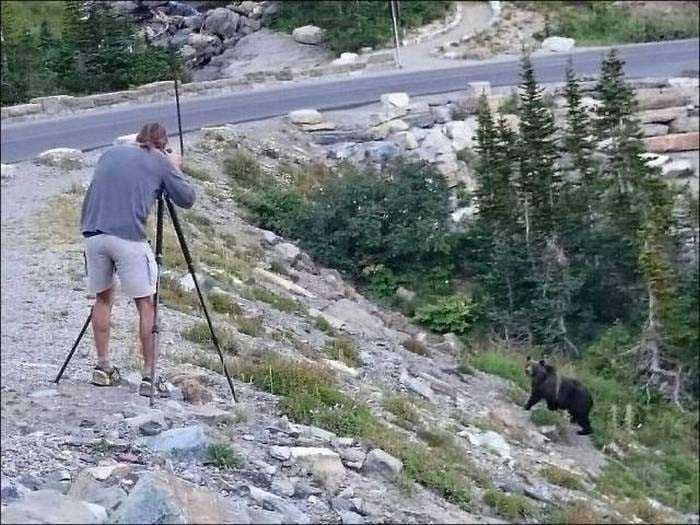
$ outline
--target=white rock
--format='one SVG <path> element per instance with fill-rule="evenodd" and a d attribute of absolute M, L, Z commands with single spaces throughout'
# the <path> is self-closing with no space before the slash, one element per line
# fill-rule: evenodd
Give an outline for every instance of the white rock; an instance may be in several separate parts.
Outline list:
<path fill-rule="evenodd" d="M 286 260 L 292 261 L 296 259 L 300 255 L 301 251 L 298 247 L 290 243 L 285 242 L 277 244 L 274 248 L 276 252 L 283 256 Z"/>
<path fill-rule="evenodd" d="M 407 150 L 412 150 L 418 148 L 418 143 L 415 137 L 412 132 L 408 131 L 404 131 L 396 134 L 395 141 L 399 147 L 401 147 Z"/>
<path fill-rule="evenodd" d="M 697 89 L 700 85 L 700 78 L 696 77 L 678 77 L 676 78 L 669 78 L 668 81 L 669 86 L 673 87 L 688 88 L 695 88 Z"/>
<path fill-rule="evenodd" d="M 304 288 L 291 281 L 269 271 L 257 267 L 254 271 L 257 275 L 274 284 L 292 293 L 309 298 L 315 298 L 315 295 Z"/>
<path fill-rule="evenodd" d="M 470 122 L 456 120 L 458 121 L 452 121 L 445 124 L 445 130 L 446 134 L 452 141 L 452 145 L 455 151 L 458 151 L 466 147 L 473 145 L 474 137 L 476 133 L 476 129 L 472 126 Z"/>
<path fill-rule="evenodd" d="M 459 435 L 466 435 L 473 446 L 483 447 L 490 450 L 504 458 L 511 459 L 511 448 L 507 441 L 499 433 L 492 431 L 488 431 L 481 433 L 476 433 L 469 431 L 464 431 L 459 433 Z"/>
<path fill-rule="evenodd" d="M 65 169 L 75 169 L 83 167 L 86 161 L 86 156 L 82 151 L 70 148 L 55 148 L 43 152 L 36 157 L 35 163 Z"/>
<path fill-rule="evenodd" d="M 395 92 L 393 93 L 386 93 L 381 95 L 380 100 L 382 107 L 384 113 L 393 117 L 391 118 L 402 116 L 407 114 L 410 101 L 408 94 L 404 92 Z"/>
<path fill-rule="evenodd" d="M 380 319 L 366 310 L 359 304 L 349 299 L 343 298 L 333 303 L 323 311 L 323 317 L 336 327 L 334 323 L 340 322 L 340 326 L 351 332 L 358 332 L 367 337 L 380 338 L 385 336 L 386 332 L 383 324 Z"/>
<path fill-rule="evenodd" d="M 15 523 L 19 524 L 34 523 L 83 523 L 98 524 L 107 522 L 107 514 L 105 508 L 98 505 L 80 501 L 54 490 L 43 489 L 29 493 L 22 499 L 3 508 L 2 515 L 2 523 Z"/>
<path fill-rule="evenodd" d="M 646 164 L 651 167 L 658 167 L 662 166 L 668 162 L 669 162 L 670 158 L 669 156 L 652 153 L 645 153 L 641 154 L 642 159 L 647 159 Z"/>
<path fill-rule="evenodd" d="M 345 52 L 340 55 L 340 57 L 332 61 L 332 64 L 337 65 L 354 64 L 358 62 L 359 56 L 358 54 L 349 52 Z"/>
<path fill-rule="evenodd" d="M 325 38 L 325 33 L 320 27 L 310 25 L 299 27 L 294 29 L 292 33 L 292 38 L 297 42 L 304 44 L 317 45 L 322 43 Z"/>
<path fill-rule="evenodd" d="M 461 207 L 451 213 L 451 220 L 456 223 L 462 222 L 465 218 L 469 218 L 473 215 L 473 211 L 471 207 Z"/>
<path fill-rule="evenodd" d="M 409 130 L 409 125 L 405 121 L 400 119 L 396 119 L 389 122 L 389 129 L 390 133 L 395 133 Z"/>
<path fill-rule="evenodd" d="M 377 473 L 386 478 L 393 478 L 399 475 L 403 467 L 403 465 L 401 461 L 380 449 L 372 449 L 367 455 L 363 464 L 362 471 L 366 473 Z"/>
<path fill-rule="evenodd" d="M 320 112 L 314 109 L 300 109 L 289 112 L 288 117 L 291 123 L 299 125 L 302 124 L 318 124 L 322 122 L 323 118 Z"/>
<path fill-rule="evenodd" d="M 551 52 L 563 53 L 571 51 L 575 45 L 575 40 L 571 38 L 553 36 L 545 39 L 542 43 L 542 48 L 544 51 Z"/>
<path fill-rule="evenodd" d="M 671 178 L 688 176 L 693 174 L 693 167 L 692 163 L 688 160 L 684 159 L 678 159 L 667 163 L 662 166 L 662 172 L 663 176 Z"/>
<path fill-rule="evenodd" d="M 403 370 L 400 377 L 400 382 L 405 386 L 414 392 L 429 400 L 430 402 L 434 401 L 434 393 L 429 385 L 423 381 L 417 378 L 411 376 L 404 370 Z"/>
<path fill-rule="evenodd" d="M 208 33 L 219 35 L 223 40 L 234 36 L 238 27 L 241 15 L 223 7 L 219 7 L 208 12 L 204 23 L 203 30 Z"/>
<path fill-rule="evenodd" d="M 262 237 L 264 241 L 270 245 L 274 245 L 278 243 L 281 239 L 280 237 L 273 232 L 267 230 L 263 230 L 262 233 Z"/>
<path fill-rule="evenodd" d="M 115 145 L 128 144 L 132 144 L 136 142 L 136 139 L 137 135 L 135 132 L 134 134 L 124 135 L 118 137 L 114 140 L 113 144 Z"/>
<path fill-rule="evenodd" d="M 187 44 L 198 52 L 202 52 L 210 46 L 216 46 L 221 44 L 221 42 L 216 36 L 203 34 L 199 33 L 191 33 L 188 37 Z"/>
<path fill-rule="evenodd" d="M 318 447 L 293 447 L 291 450 L 291 460 L 303 466 L 326 486 L 336 486 L 342 479 L 345 473 L 345 469 L 339 455 L 330 449 Z"/>
<path fill-rule="evenodd" d="M 289 447 L 283 446 L 276 446 L 274 445 L 269 447 L 269 453 L 271 457 L 284 461 L 288 460 L 291 456 L 291 451 Z"/>

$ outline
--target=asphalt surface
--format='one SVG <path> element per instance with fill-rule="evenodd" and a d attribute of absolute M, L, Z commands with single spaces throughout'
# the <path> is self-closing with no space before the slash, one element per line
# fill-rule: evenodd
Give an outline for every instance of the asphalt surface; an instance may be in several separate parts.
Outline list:
<path fill-rule="evenodd" d="M 259 120 L 286 114 L 290 109 L 315 108 L 321 110 L 342 109 L 376 102 L 383 92 L 404 91 L 413 96 L 446 93 L 462 90 L 469 81 L 490 81 L 493 86 L 515 85 L 519 80 L 519 61 L 515 59 L 494 61 L 473 65 L 418 71 L 403 71 L 360 76 L 341 80 L 308 82 L 233 93 L 226 95 L 192 97 L 181 101 L 183 129 L 189 131 L 208 126 Z M 145 121 L 161 121 L 171 130 L 178 129 L 174 101 L 109 108 L 103 110 L 54 118 L 14 123 L 2 123 L 0 141 L 2 162 L 9 163 L 29 159 L 48 148 L 67 147 L 85 150 L 111 144 L 117 136 L 136 132 Z M 679 76 L 684 72 L 700 70 L 699 40 L 689 40 L 617 46 L 626 63 L 625 70 L 628 78 Z M 575 69 L 581 76 L 597 75 L 599 64 L 608 48 L 599 48 L 566 54 L 534 56 L 533 63 L 540 83 L 563 81 L 567 60 L 571 58 Z"/>

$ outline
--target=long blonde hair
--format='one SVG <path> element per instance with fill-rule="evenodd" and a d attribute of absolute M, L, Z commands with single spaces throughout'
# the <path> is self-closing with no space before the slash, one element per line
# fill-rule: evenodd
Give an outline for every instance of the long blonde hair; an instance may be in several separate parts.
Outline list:
<path fill-rule="evenodd" d="M 167 129 L 162 124 L 157 122 L 155 123 L 149 123 L 144 125 L 136 138 L 136 142 L 142 147 L 149 149 L 154 148 L 163 151 L 168 143 Z"/>

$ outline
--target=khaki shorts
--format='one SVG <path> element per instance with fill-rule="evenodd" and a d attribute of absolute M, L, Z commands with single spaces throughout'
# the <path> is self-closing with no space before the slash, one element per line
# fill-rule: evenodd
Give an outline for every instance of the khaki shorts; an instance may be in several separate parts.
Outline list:
<path fill-rule="evenodd" d="M 109 234 L 100 234 L 84 239 L 86 247 L 85 253 L 88 288 L 88 295 L 95 295 L 108 289 L 114 285 L 115 271 L 120 281 L 123 293 L 128 296 L 134 298 L 146 297 L 154 294 L 156 289 L 157 267 L 154 255 L 148 242 L 126 240 Z"/>

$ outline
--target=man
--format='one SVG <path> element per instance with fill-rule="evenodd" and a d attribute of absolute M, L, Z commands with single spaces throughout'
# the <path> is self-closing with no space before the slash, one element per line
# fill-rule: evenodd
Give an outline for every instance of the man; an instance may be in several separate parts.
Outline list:
<path fill-rule="evenodd" d="M 114 294 L 114 273 L 118 274 L 123 292 L 134 299 L 140 317 L 139 330 L 144 362 L 144 372 L 138 393 L 149 397 L 152 383 L 161 397 L 169 394 L 163 377 L 151 378 L 149 372 L 156 357 L 153 338 L 154 310 L 153 297 L 156 289 L 157 267 L 145 230 L 147 218 L 161 192 L 165 191 L 174 204 L 184 208 L 191 208 L 196 198 L 194 187 L 185 180 L 181 171 L 182 159 L 167 149 L 168 139 L 166 129 L 159 123 L 145 124 L 137 136 L 136 143 L 111 147 L 100 157 L 82 206 L 81 229 L 85 242 L 86 269 L 88 280 L 88 294 L 97 296 L 92 312 L 92 322 L 98 361 L 93 373 L 93 383 L 100 386 L 117 385 L 120 380 L 119 370 L 111 364 L 109 347 L 110 317 Z"/>

